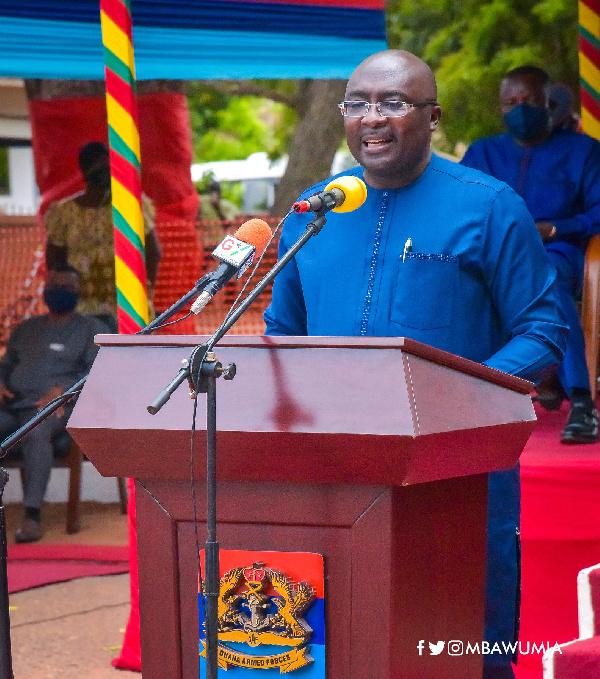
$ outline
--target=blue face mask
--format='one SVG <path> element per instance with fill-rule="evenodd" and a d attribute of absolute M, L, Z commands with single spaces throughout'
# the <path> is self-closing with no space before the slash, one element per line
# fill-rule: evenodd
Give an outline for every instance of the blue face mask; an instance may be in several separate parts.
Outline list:
<path fill-rule="evenodd" d="M 59 286 L 46 288 L 43 294 L 46 305 L 51 312 L 58 314 L 64 314 L 72 312 L 76 307 L 79 298 L 78 294 L 71 289 Z"/>
<path fill-rule="evenodd" d="M 540 138 L 548 128 L 549 115 L 546 109 L 525 104 L 521 104 L 516 106 L 503 117 L 504 122 L 510 134 L 517 139 L 524 142 L 533 141 Z"/>

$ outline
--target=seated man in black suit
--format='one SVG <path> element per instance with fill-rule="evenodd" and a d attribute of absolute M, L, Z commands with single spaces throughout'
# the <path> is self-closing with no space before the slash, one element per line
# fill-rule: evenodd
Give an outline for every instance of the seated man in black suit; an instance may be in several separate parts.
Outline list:
<path fill-rule="evenodd" d="M 0 440 L 14 431 L 30 419 L 42 408 L 87 374 L 98 350 L 93 341 L 96 334 L 108 331 L 96 318 L 76 313 L 80 278 L 77 271 L 67 264 L 50 271 L 44 291 L 44 298 L 49 313 L 24 320 L 15 328 L 9 339 L 6 352 L 0 361 Z M 24 519 L 16 534 L 16 542 L 33 542 L 42 538 L 41 509 L 53 462 L 53 440 L 59 432 L 65 428 L 73 403 L 55 412 L 26 435 L 19 444 L 23 459 L 24 502 L 25 510 Z"/>

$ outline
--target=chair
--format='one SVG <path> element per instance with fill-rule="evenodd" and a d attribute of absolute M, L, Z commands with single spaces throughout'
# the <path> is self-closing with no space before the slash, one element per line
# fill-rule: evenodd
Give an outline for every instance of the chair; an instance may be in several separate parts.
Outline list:
<path fill-rule="evenodd" d="M 586 359 L 590 378 L 592 398 L 596 400 L 598 393 L 598 387 L 597 382 L 599 365 L 600 343 L 600 234 L 591 237 L 586 250 L 582 297 L 581 318 L 586 350 Z"/>
<path fill-rule="evenodd" d="M 66 523 L 66 532 L 71 535 L 80 531 L 80 508 L 82 465 L 86 458 L 65 429 L 57 434 L 53 441 L 54 447 L 54 457 L 53 468 L 69 468 L 69 484 Z M 0 465 L 9 468 L 19 468 L 23 475 L 21 453 L 16 445 L 4 459 L 0 460 Z M 123 514 L 127 514 L 127 496 L 124 478 L 117 478 L 120 507 Z"/>

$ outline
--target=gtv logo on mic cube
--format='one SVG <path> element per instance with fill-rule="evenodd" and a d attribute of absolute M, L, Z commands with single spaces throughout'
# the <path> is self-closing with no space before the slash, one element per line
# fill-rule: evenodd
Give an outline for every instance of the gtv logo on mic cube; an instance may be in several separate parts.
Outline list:
<path fill-rule="evenodd" d="M 227 236 L 215 249 L 212 254 L 216 258 L 238 268 L 252 264 L 252 257 L 255 250 L 254 246 L 244 242 L 232 236 Z"/>

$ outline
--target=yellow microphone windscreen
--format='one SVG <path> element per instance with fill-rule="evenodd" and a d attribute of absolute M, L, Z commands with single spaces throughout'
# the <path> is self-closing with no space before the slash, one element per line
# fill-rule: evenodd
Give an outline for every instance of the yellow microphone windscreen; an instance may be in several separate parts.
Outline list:
<path fill-rule="evenodd" d="M 358 177 L 346 175 L 339 177 L 328 184 L 325 188 L 325 192 L 335 188 L 339 189 L 345 194 L 345 199 L 343 203 L 332 210 L 335 212 L 350 212 L 360 207 L 365 202 L 367 194 L 366 184 Z"/>

